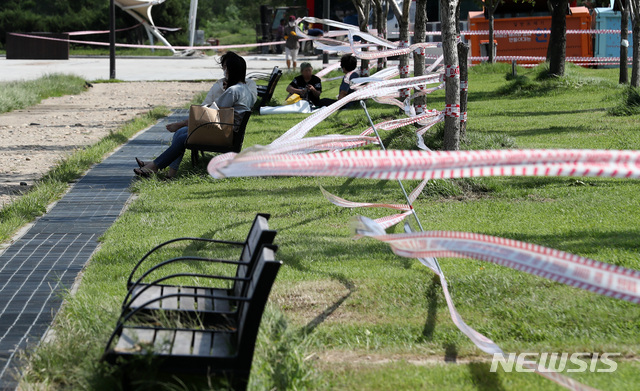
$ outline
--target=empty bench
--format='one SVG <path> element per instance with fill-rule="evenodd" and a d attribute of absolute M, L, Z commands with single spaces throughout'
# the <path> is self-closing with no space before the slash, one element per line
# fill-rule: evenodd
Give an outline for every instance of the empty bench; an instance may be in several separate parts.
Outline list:
<path fill-rule="evenodd" d="M 234 390 L 245 390 L 248 383 L 255 344 L 263 312 L 272 286 L 282 263 L 274 260 L 274 251 L 268 247 L 262 247 L 252 274 L 247 283 L 247 288 L 241 296 L 204 296 L 208 299 L 217 299 L 237 302 L 238 314 L 237 318 L 226 318 L 206 325 L 196 322 L 197 326 L 185 327 L 173 327 L 161 324 L 156 321 L 143 324 L 135 324 L 136 315 L 147 307 L 125 308 L 106 346 L 102 359 L 107 362 L 124 366 L 131 360 L 144 357 L 151 361 L 162 373 L 206 376 L 213 375 L 224 376 Z M 192 297 L 198 300 L 202 295 L 195 293 L 191 294 L 180 293 L 156 297 L 147 304 L 173 297 Z M 172 310 L 163 310 L 166 319 L 170 317 Z"/>
<path fill-rule="evenodd" d="M 282 75 L 282 71 L 276 65 L 270 74 L 262 73 L 253 73 L 247 76 L 255 80 L 268 80 L 267 86 L 259 85 L 258 84 L 257 89 L 258 95 L 261 99 L 259 106 L 260 108 L 268 104 L 272 98 L 274 92 L 278 82 Z"/>
<path fill-rule="evenodd" d="M 178 238 L 160 244 L 145 254 L 132 270 L 127 281 L 128 292 L 123 301 L 122 310 L 138 310 L 146 313 L 158 310 L 182 311 L 188 315 L 198 315 L 204 322 L 215 321 L 221 317 L 236 317 L 238 309 L 236 301 L 225 299 L 229 297 L 240 297 L 244 295 L 258 259 L 262 246 L 269 246 L 274 251 L 278 248 L 272 244 L 277 232 L 268 228 L 269 214 L 257 214 L 253 222 L 245 241 L 241 242 L 199 238 Z M 161 249 L 179 241 L 185 241 L 220 244 L 242 248 L 239 260 L 232 260 L 201 257 L 181 257 L 173 258 L 149 265 L 149 258 Z M 197 273 L 180 271 L 176 273 L 163 274 L 163 270 L 178 263 L 196 263 L 203 268 L 212 264 L 225 264 L 235 268 L 235 275 L 214 275 L 201 272 Z M 167 283 L 182 277 L 196 278 L 219 286 L 218 282 L 229 282 L 230 287 L 221 287 L 182 285 Z M 136 279 L 135 274 L 141 274 Z M 154 279 L 147 281 L 153 275 Z"/>

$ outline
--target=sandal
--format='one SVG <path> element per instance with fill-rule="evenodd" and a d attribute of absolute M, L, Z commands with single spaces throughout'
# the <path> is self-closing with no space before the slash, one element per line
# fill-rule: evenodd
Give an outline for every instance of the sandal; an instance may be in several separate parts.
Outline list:
<path fill-rule="evenodd" d="M 155 174 L 152 170 L 143 167 L 134 169 L 133 170 L 136 176 L 142 177 L 144 178 L 148 178 L 152 175 Z"/>
<path fill-rule="evenodd" d="M 136 157 L 135 158 L 136 162 L 140 168 L 143 168 L 146 164 L 147 163 L 141 160 Z"/>

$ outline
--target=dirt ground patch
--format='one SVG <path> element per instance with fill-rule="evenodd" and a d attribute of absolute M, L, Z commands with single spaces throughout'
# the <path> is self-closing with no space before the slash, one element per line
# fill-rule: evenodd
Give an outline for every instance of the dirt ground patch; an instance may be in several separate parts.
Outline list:
<path fill-rule="evenodd" d="M 95 143 L 136 116 L 149 111 L 152 107 L 164 105 L 170 108 L 178 108 L 189 102 L 197 93 L 208 90 L 211 82 L 127 82 L 96 84 L 80 95 L 71 95 L 47 99 L 33 107 L 0 115 L 0 209 L 12 202 L 29 188 L 58 162 L 71 154 L 75 150 Z"/>

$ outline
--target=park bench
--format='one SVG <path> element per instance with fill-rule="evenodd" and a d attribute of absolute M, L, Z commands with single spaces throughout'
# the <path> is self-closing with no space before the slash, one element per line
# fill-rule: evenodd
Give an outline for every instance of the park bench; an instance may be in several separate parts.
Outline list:
<path fill-rule="evenodd" d="M 198 131 L 206 131 L 206 127 L 197 128 L 191 133 L 190 133 L 185 141 L 185 148 L 191 150 L 191 157 L 192 165 L 196 165 L 199 159 L 199 154 L 204 157 L 204 152 L 215 152 L 220 153 L 235 152 L 237 153 L 241 151 L 245 135 L 247 124 L 251 115 L 251 111 L 248 111 L 243 114 L 242 122 L 238 125 L 228 123 L 216 122 L 222 125 L 230 125 L 234 127 L 233 132 L 234 132 L 232 144 L 229 146 L 190 142 L 190 138 Z M 209 122 L 208 124 L 217 123 L 215 122 Z"/>
<path fill-rule="evenodd" d="M 251 73 L 248 77 L 255 80 L 268 80 L 267 86 L 257 85 L 258 95 L 261 99 L 259 107 L 267 105 L 270 101 L 272 97 L 278 82 L 282 75 L 282 71 L 276 66 L 275 66 L 270 74 L 255 72 L 256 73 Z"/>
<path fill-rule="evenodd" d="M 213 375 L 224 376 L 234 390 L 245 390 L 248 383 L 257 335 L 263 312 L 271 289 L 282 262 L 274 260 L 274 251 L 268 247 L 262 247 L 253 273 L 242 296 L 222 296 L 213 298 L 238 302 L 238 317 L 225 319 L 205 326 L 197 322 L 192 325 L 174 326 L 163 324 L 157 320 L 143 324 L 135 324 L 137 312 L 142 311 L 145 307 L 139 307 L 133 310 L 124 308 L 116 327 L 106 345 L 102 360 L 127 370 L 127 363 L 143 357 L 163 374 L 207 376 Z M 199 298 L 204 295 L 196 294 L 177 293 L 155 298 L 146 305 L 172 297 L 180 298 L 187 297 Z M 126 378 L 133 378 L 128 372 Z"/>
<path fill-rule="evenodd" d="M 238 242 L 200 238 L 178 238 L 162 243 L 146 253 L 134 267 L 127 280 L 128 293 L 123 301 L 123 309 L 135 310 L 139 308 L 145 313 L 162 310 L 180 311 L 190 316 L 196 316 L 206 323 L 217 320 L 221 317 L 237 317 L 237 303 L 232 300 L 226 300 L 225 297 L 238 297 L 243 295 L 254 269 L 261 247 L 270 245 L 273 250 L 277 248 L 272 244 L 277 231 L 268 229 L 269 214 L 257 214 L 244 242 Z M 200 243 L 212 243 L 235 247 L 243 247 L 238 260 L 231 260 L 189 256 L 176 257 L 149 265 L 145 270 L 140 268 L 150 262 L 150 257 L 165 247 L 184 241 Z M 201 271 L 204 266 L 222 264 L 235 268 L 234 278 L 230 275 L 223 276 L 207 274 Z M 195 273 L 181 269 L 177 272 L 165 273 L 169 266 L 183 263 L 194 264 L 199 267 Z M 201 279 L 200 286 L 168 284 L 167 282 L 185 277 Z M 209 281 L 216 286 L 204 286 L 204 281 Z M 178 298 L 172 294 L 187 294 Z M 136 273 L 142 270 L 140 276 L 135 278 Z M 161 300 L 155 299 L 168 296 L 168 298 Z"/>

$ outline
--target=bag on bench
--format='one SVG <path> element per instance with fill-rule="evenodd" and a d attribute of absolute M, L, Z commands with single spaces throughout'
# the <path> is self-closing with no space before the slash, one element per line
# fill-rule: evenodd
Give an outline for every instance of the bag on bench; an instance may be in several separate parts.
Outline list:
<path fill-rule="evenodd" d="M 234 135 L 234 111 L 233 107 L 216 109 L 198 105 L 192 105 L 190 108 L 188 124 L 188 143 L 193 144 L 200 144 L 222 146 L 232 146 Z"/>

